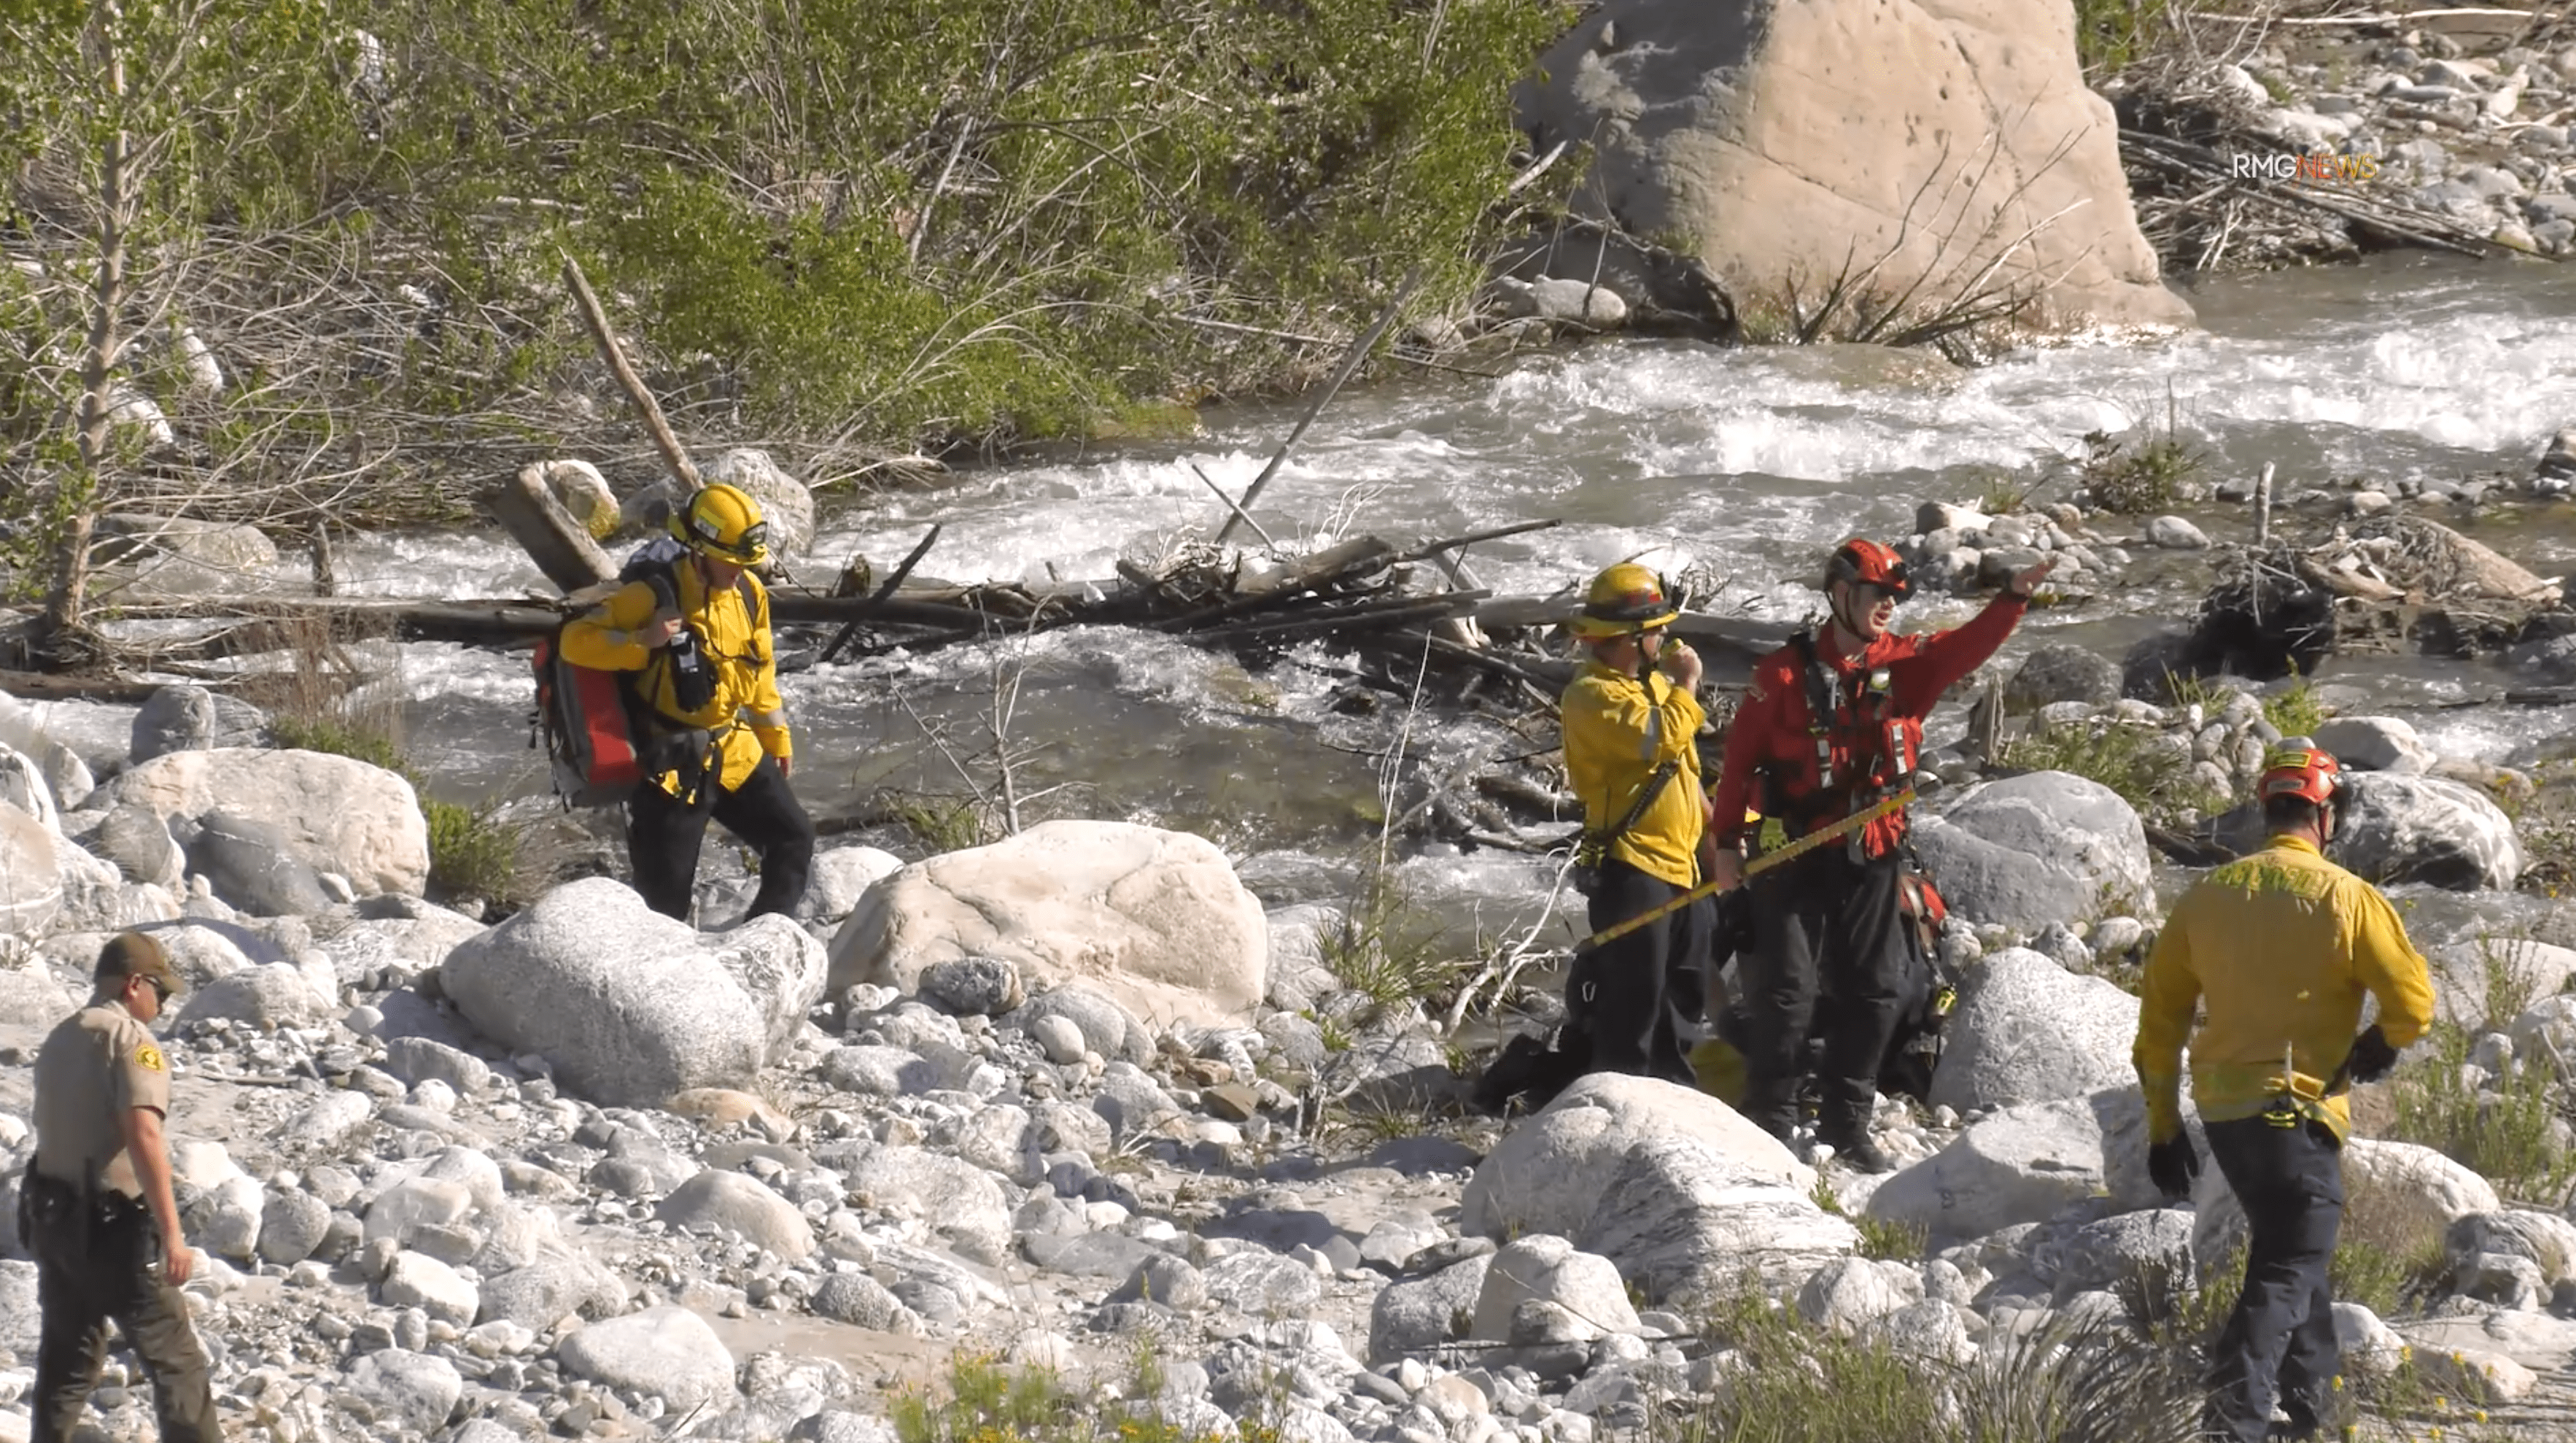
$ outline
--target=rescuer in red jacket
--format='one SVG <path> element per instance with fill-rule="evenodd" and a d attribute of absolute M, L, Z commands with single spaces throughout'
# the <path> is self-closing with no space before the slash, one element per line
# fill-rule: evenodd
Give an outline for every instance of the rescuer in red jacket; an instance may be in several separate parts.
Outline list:
<path fill-rule="evenodd" d="M 2014 576 L 2006 590 L 1964 627 L 1930 635 L 1894 635 L 1888 629 L 1897 603 L 1911 593 L 1906 566 L 1895 551 L 1875 541 L 1854 538 L 1835 549 L 1824 582 L 1831 618 L 1759 661 L 1728 733 L 1710 830 L 1715 852 L 1711 881 L 1741 882 L 1747 807 L 1760 814 L 1755 856 L 1871 808 L 1909 787 L 1921 741 L 1921 721 L 1947 688 L 1989 658 L 2008 637 L 2052 563 L 2046 560 Z M 1797 1124 L 1801 1088 L 1812 1069 L 1820 1102 L 1816 1137 L 1853 1167 L 1878 1173 L 1891 1166 L 1868 1133 L 1882 1058 L 1900 1022 L 1904 940 L 1899 881 L 1909 820 L 1901 807 L 1760 877 L 1752 885 L 1753 947 L 1739 959 L 1749 1011 L 1746 1116 L 1786 1142 Z M 1807 1039 L 1820 1004 L 1829 1030 L 1811 1070 Z"/>

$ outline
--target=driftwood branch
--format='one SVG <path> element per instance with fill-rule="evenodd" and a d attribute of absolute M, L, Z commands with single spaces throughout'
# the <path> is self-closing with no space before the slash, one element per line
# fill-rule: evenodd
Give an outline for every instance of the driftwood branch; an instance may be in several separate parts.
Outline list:
<path fill-rule="evenodd" d="M 583 321 L 620 386 L 624 390 L 670 472 L 687 493 L 701 488 L 701 477 L 666 420 L 657 401 L 629 365 L 600 304 L 576 260 L 568 254 L 564 257 L 563 274 Z"/>
<path fill-rule="evenodd" d="M 890 600 L 935 543 L 944 528 L 944 523 L 934 523 L 921 540 L 902 560 L 885 582 L 867 599 L 873 603 L 881 604 Z M 832 639 L 818 658 L 817 664 L 830 664 L 854 635 L 861 619 L 853 617 Z"/>
<path fill-rule="evenodd" d="M 1419 268 L 1408 273 L 1378 318 L 1346 354 L 1339 368 L 1238 502 L 1229 504 L 1238 517 L 1247 512 L 1323 409 L 1357 369 L 1395 319 L 1420 280 Z M 1228 539 L 1237 523 L 1234 517 L 1229 517 L 1217 534 L 1216 540 L 1220 545 Z"/>

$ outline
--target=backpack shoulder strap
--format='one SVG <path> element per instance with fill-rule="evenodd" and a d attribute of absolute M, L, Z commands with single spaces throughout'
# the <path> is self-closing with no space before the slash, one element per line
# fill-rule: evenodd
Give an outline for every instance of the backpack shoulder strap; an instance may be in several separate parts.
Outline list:
<path fill-rule="evenodd" d="M 1837 709 L 1838 680 L 1823 659 L 1821 647 L 1815 629 L 1810 626 L 1793 633 L 1790 643 L 1798 652 L 1810 711 L 1809 728 L 1812 733 L 1821 734 L 1830 729 Z"/>
<path fill-rule="evenodd" d="M 1679 771 L 1679 761 L 1663 762 L 1643 781 L 1624 815 L 1608 830 L 1591 839 L 1591 843 L 1604 851 L 1633 828 Z"/>

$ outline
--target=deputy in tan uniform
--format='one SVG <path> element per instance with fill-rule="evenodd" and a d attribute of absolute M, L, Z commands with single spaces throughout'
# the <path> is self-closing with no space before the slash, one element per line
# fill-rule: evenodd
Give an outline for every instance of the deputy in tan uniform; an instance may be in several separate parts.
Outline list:
<path fill-rule="evenodd" d="M 115 1322 L 152 1377 L 163 1443 L 212 1443 L 223 1435 L 212 1405 L 209 1364 L 179 1290 L 193 1270 L 175 1202 L 163 1126 L 169 1103 L 168 1064 L 149 1028 L 181 984 L 163 948 L 149 936 L 128 931 L 109 940 L 97 960 L 91 1003 L 52 1031 L 39 1053 L 34 1074 L 37 1149 L 21 1188 L 20 1234 L 38 1263 L 42 1326 L 32 1436 L 35 1443 L 68 1443 L 101 1371 L 109 1322 Z"/>

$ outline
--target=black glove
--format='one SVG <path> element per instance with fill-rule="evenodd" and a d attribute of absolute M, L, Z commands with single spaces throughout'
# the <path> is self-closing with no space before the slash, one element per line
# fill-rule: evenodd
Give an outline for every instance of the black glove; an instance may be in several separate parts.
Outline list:
<path fill-rule="evenodd" d="M 2150 1178 L 2168 1201 L 2180 1201 L 2191 1194 L 2201 1169 L 2201 1158 L 2186 1131 L 2167 1141 L 2151 1144 L 2146 1155 Z"/>
<path fill-rule="evenodd" d="M 2388 1075 L 2398 1060 L 2400 1051 L 2387 1041 L 2379 1025 L 2373 1024 L 2354 1039 L 2345 1067 L 2352 1082 L 2363 1083 L 2376 1081 Z"/>

